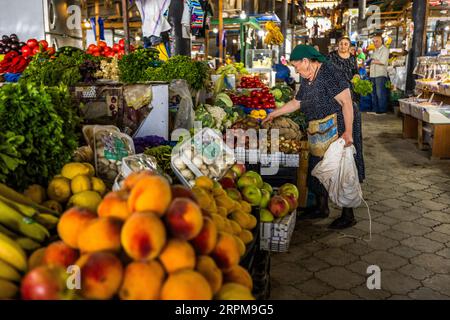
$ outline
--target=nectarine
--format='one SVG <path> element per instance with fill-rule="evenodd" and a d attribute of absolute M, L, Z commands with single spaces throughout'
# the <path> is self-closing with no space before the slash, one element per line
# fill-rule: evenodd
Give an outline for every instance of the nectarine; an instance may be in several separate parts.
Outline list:
<path fill-rule="evenodd" d="M 163 286 L 161 296 L 161 300 L 208 300 L 212 299 L 212 292 L 208 281 L 198 272 L 191 270 L 182 270 L 169 275 L 169 276 Z"/>
<path fill-rule="evenodd" d="M 57 228 L 58 233 L 61 239 L 68 245 L 73 248 L 78 248 L 78 238 L 79 234 L 86 226 L 89 222 L 97 217 L 94 213 L 86 209 L 74 207 L 66 211 L 61 217 L 58 223 Z"/>
<path fill-rule="evenodd" d="M 188 242 L 184 240 L 173 238 L 168 241 L 167 244 L 162 251 L 159 258 L 166 271 L 170 273 L 184 269 L 193 269 L 195 266 L 196 259 L 194 250 Z"/>
<path fill-rule="evenodd" d="M 136 260 L 150 260 L 157 257 L 166 243 L 166 232 L 165 227 L 160 218 L 152 212 L 148 213 L 135 213 L 127 220 L 122 228 L 121 235 L 121 242 L 124 249 L 130 257 Z"/>

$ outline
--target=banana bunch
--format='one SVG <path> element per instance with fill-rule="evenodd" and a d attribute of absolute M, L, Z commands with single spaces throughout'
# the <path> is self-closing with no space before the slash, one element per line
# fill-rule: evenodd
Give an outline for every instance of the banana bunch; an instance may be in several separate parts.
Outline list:
<path fill-rule="evenodd" d="M 21 274 L 27 271 L 27 251 L 31 252 L 41 247 L 43 242 L 50 237 L 50 230 L 55 228 L 58 222 L 57 212 L 37 204 L 27 197 L 0 183 L 0 299 L 9 299 L 15 297 L 18 291 L 18 287 L 17 283 L 20 282 Z"/>
<path fill-rule="evenodd" d="M 274 22 L 270 21 L 265 24 L 265 28 L 268 32 L 264 40 L 264 43 L 268 45 L 281 45 L 284 41 L 284 37 L 280 29 Z"/>

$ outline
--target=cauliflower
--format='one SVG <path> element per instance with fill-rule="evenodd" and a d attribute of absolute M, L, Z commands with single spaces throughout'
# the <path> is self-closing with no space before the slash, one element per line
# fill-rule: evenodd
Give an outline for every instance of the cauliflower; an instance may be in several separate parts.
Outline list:
<path fill-rule="evenodd" d="M 223 126 L 223 122 L 225 121 L 227 117 L 227 113 L 221 108 L 216 106 L 207 106 L 206 108 L 207 110 L 211 115 L 214 119 L 216 124 L 215 127 L 216 128 L 220 130 L 222 130 Z"/>

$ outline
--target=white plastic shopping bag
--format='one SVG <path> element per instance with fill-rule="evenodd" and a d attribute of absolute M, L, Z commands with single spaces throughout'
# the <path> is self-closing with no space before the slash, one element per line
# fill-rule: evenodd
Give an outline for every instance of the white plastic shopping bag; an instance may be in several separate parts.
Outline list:
<path fill-rule="evenodd" d="M 316 177 L 322 183 L 329 194 L 330 199 L 337 205 L 341 207 L 351 208 L 355 208 L 359 206 L 363 198 L 354 157 L 356 151 L 355 146 L 345 147 L 345 142 L 341 137 L 331 144 L 325 153 L 323 158 L 312 171 L 312 175 Z"/>

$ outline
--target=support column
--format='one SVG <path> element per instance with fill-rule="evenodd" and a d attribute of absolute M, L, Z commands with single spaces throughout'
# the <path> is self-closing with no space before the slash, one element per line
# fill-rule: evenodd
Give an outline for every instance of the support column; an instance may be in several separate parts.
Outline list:
<path fill-rule="evenodd" d="M 427 0 L 414 0 L 412 8 L 412 14 L 414 25 L 414 29 L 412 45 L 409 51 L 408 56 L 407 74 L 406 87 L 406 93 L 412 93 L 414 89 L 415 85 L 415 77 L 412 73 L 415 67 L 417 60 L 419 56 L 423 55 L 425 47 L 426 31 L 426 24 Z"/>
<path fill-rule="evenodd" d="M 282 33 L 284 37 L 284 41 L 281 47 L 280 48 L 280 57 L 285 55 L 286 53 L 286 38 L 288 22 L 288 8 L 289 8 L 288 4 L 288 0 L 283 0 L 282 5 L 281 18 L 280 16 L 281 22 L 281 33 Z"/>
<path fill-rule="evenodd" d="M 184 8 L 184 4 L 183 0 L 172 0 L 169 7 L 169 21 L 172 27 L 172 33 L 174 40 L 174 54 L 180 55 L 191 56 L 191 43 L 190 39 L 186 39 L 182 37 L 182 26 L 181 21 L 183 13 Z"/>
<path fill-rule="evenodd" d="M 219 16 L 219 30 L 218 34 L 219 40 L 219 62 L 222 62 L 224 57 L 223 51 L 224 51 L 223 43 L 224 37 L 223 38 L 224 33 L 223 18 L 223 0 L 219 0 L 219 8 L 218 12 Z"/>
<path fill-rule="evenodd" d="M 95 25 L 96 37 L 96 41 L 97 45 L 99 45 L 100 39 L 100 32 L 99 17 L 100 13 L 99 0 L 96 0 L 94 6 L 95 21 L 96 21 Z"/>
<path fill-rule="evenodd" d="M 122 5 L 123 25 L 124 32 L 125 46 L 125 53 L 129 53 L 130 43 L 129 24 L 129 22 L 128 17 L 129 19 L 128 10 L 128 1 L 126 0 L 122 0 Z"/>
<path fill-rule="evenodd" d="M 361 34 L 362 30 L 364 27 L 365 20 L 366 6 L 366 0 L 359 0 L 358 3 L 358 10 L 359 8 L 358 15 L 358 33 Z"/>
<path fill-rule="evenodd" d="M 243 11 L 245 11 L 247 15 L 249 14 L 253 14 L 255 11 L 255 4 L 254 0 L 243 0 Z"/>
<path fill-rule="evenodd" d="M 290 19 L 292 27 L 295 23 L 296 13 L 296 4 L 297 0 L 291 0 L 291 19 Z"/>

